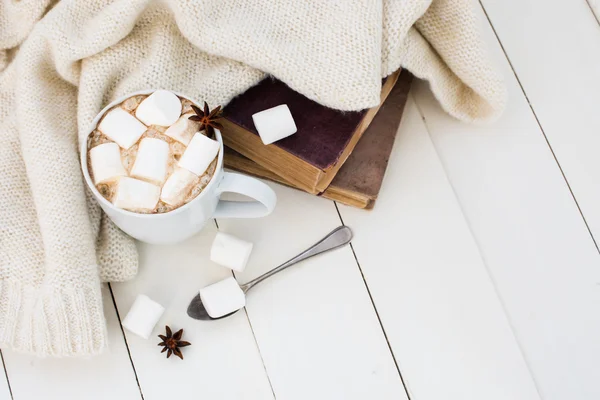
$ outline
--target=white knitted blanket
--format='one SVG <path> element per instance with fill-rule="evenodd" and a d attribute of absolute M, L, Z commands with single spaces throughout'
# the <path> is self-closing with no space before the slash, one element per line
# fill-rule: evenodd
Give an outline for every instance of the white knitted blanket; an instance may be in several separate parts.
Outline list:
<path fill-rule="evenodd" d="M 433 91 L 447 112 L 466 121 L 484 121 L 496 118 L 505 106 L 505 87 L 486 58 L 471 0 L 357 0 L 335 1 L 309 0 L 180 0 L 162 1 L 140 0 L 62 0 L 0 1 L 0 302 L 0 346 L 37 354 L 61 356 L 97 354 L 107 346 L 100 288 L 101 281 L 122 281 L 134 276 L 138 267 L 135 243 L 111 224 L 86 192 L 80 172 L 77 148 L 96 113 L 115 97 L 146 88 L 163 88 L 178 91 L 213 105 L 224 104 L 270 73 L 306 96 L 328 106 L 344 110 L 356 110 L 374 106 L 379 100 L 381 78 L 402 67 L 429 81 Z"/>

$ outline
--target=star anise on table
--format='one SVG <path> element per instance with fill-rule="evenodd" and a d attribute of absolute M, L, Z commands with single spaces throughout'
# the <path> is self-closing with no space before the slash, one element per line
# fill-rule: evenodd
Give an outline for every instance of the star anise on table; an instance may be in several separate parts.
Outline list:
<path fill-rule="evenodd" d="M 210 111 L 208 104 L 204 101 L 204 110 L 202 110 L 198 107 L 194 105 L 190 105 L 196 115 L 188 117 L 189 120 L 199 122 L 200 124 L 200 130 L 206 130 L 207 136 L 213 138 L 214 136 L 214 129 L 221 129 L 224 127 L 217 121 L 222 118 L 221 105 Z"/>
<path fill-rule="evenodd" d="M 167 358 L 169 358 L 173 353 L 181 359 L 183 359 L 183 355 L 180 348 L 191 345 L 189 342 L 180 340 L 183 334 L 183 328 L 173 334 L 169 326 L 165 326 L 166 331 L 166 335 L 157 335 L 163 341 L 157 345 L 159 346 L 163 346 L 161 353 L 167 352 Z"/>

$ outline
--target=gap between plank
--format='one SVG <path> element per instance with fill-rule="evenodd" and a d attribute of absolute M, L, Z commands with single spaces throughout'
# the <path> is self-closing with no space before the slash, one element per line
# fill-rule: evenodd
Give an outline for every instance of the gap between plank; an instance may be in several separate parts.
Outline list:
<path fill-rule="evenodd" d="M 8 388 L 11 399 L 15 400 L 14 399 L 14 398 L 8 375 L 6 364 L 4 359 L 2 351 L 0 349 L 0 358 L 2 362 L 4 370 Z"/>
<path fill-rule="evenodd" d="M 144 397 L 137 373 L 131 354 L 124 330 L 119 313 L 119 312 L 114 295 L 110 282 L 107 283 L 110 293 L 113 304 L 122 334 L 123 338 L 131 364 L 140 394 L 142 400 L 144 400 Z"/>
<path fill-rule="evenodd" d="M 273 399 L 276 400 L 276 395 L 268 372 L 263 358 L 262 353 L 260 350 L 260 347 L 256 338 L 256 336 L 247 310 L 245 306 L 244 308 L 244 312 L 245 314 L 255 342 L 256 347 L 258 351 L 261 361 L 263 365 L 263 368 L 273 395 Z M 235 278 L 235 274 L 232 273 L 232 274 Z"/>
<path fill-rule="evenodd" d="M 271 380 L 264 361 L 261 350 L 256 337 L 250 318 L 247 311 L 246 307 L 244 307 L 244 312 L 246 316 L 249 326 L 253 335 L 253 338 L 261 360 L 271 391 L 273 395 L 273 399 L 275 400 L 276 396 Z M 215 219 L 213 219 L 214 223 L 219 231 L 218 221 Z M 234 272 L 232 270 L 232 275 L 237 281 L 237 277 L 236 277 Z"/>
<path fill-rule="evenodd" d="M 586 0 L 586 2 L 595 19 L 600 26 L 600 21 L 597 16 L 595 11 L 590 2 L 590 0 Z M 599 11 L 600 13 L 600 8 Z"/>
<path fill-rule="evenodd" d="M 403 387 L 408 399 L 411 400 L 410 394 L 399 367 L 397 360 L 393 351 L 386 332 L 377 309 L 365 277 L 355 251 L 351 242 L 350 241 L 349 245 L 354 258 L 362 278 L 364 284 L 377 318 L 391 355 L 396 368 Z M 337 213 L 342 225 L 346 226 L 339 210 L 337 202 L 333 201 Z"/>
<path fill-rule="evenodd" d="M 582 219 L 598 253 L 600 253 L 600 249 L 577 200 L 565 174 L 544 130 L 540 121 L 533 107 L 510 59 L 488 14 L 481 0 L 479 0 L 480 5 L 493 32 L 497 40 L 519 86 L 535 119 L 538 126 L 555 161 L 579 212 Z M 423 117 L 423 114 L 419 108 L 419 111 Z"/>

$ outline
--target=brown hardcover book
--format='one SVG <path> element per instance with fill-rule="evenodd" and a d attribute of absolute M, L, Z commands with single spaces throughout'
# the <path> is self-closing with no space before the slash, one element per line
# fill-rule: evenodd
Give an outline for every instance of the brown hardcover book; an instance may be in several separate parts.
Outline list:
<path fill-rule="evenodd" d="M 379 106 L 358 112 L 345 112 L 325 107 L 296 92 L 280 81 L 268 78 L 234 99 L 225 107 L 222 133 L 225 145 L 278 175 L 291 184 L 313 194 L 321 193 L 328 187 L 339 170 L 349 156 L 378 111 Z M 295 121 L 298 131 L 293 135 L 270 145 L 263 144 L 255 128 L 252 118 L 252 114 L 281 104 L 287 104 Z M 380 104 L 384 102 L 398 78 L 399 71 L 385 79 L 383 83 Z"/>
<path fill-rule="evenodd" d="M 388 97 L 356 146 L 329 186 L 320 196 L 359 208 L 372 208 L 379 193 L 395 138 L 402 116 L 410 87 L 412 76 L 407 71 L 403 71 Z M 271 171 L 230 149 L 225 149 L 225 163 L 226 167 L 293 187 L 297 187 Z"/>

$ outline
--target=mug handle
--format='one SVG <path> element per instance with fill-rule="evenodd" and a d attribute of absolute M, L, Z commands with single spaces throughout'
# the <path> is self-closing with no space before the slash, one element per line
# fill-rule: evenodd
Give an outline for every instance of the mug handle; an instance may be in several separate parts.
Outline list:
<path fill-rule="evenodd" d="M 224 176 L 216 190 L 217 197 L 226 192 L 238 193 L 249 197 L 255 199 L 255 201 L 245 202 L 219 200 L 213 218 L 257 218 L 269 215 L 275 207 L 277 199 L 275 192 L 267 185 L 257 179 L 241 174 L 228 172 L 224 172 Z"/>

